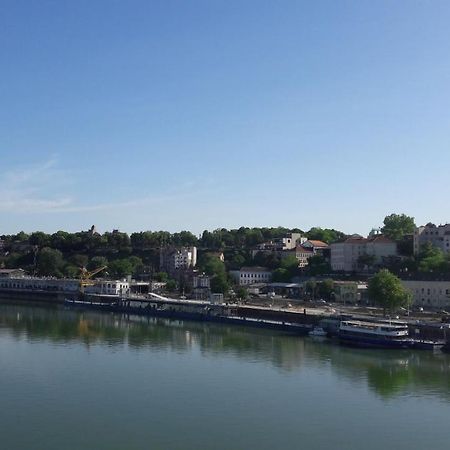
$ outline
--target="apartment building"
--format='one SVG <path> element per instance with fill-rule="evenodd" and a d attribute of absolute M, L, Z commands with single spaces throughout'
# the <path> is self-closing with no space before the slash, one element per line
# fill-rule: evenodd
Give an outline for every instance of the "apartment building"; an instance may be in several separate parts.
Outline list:
<path fill-rule="evenodd" d="M 417 227 L 414 233 L 414 254 L 418 254 L 420 252 L 420 248 L 426 243 L 429 243 L 447 253 L 450 253 L 450 224 L 441 225 L 437 226 L 431 223 L 426 224 L 428 225 Z"/>

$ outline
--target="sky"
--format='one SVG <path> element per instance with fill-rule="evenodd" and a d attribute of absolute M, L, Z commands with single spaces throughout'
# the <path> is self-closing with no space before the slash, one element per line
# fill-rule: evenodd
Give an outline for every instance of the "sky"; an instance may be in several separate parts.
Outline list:
<path fill-rule="evenodd" d="M 417 224 L 450 222 L 450 163 L 450 3 L 446 0 L 421 1 L 345 0 L 290 1 L 240 0 L 0 0 L 0 235 L 25 231 L 87 230 L 94 223 L 100 232 L 115 229 L 128 232 L 147 230 L 194 231 L 245 226 L 328 227 L 351 233 L 367 234 L 371 228 L 381 226 L 385 215 L 402 212 L 415 217 Z"/>

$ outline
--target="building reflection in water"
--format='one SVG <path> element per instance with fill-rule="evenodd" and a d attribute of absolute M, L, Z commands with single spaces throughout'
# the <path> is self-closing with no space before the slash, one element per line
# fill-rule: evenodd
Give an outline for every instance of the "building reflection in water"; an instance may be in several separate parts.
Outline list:
<path fill-rule="evenodd" d="M 317 343 L 308 338 L 279 334 L 263 330 L 216 324 L 180 321 L 147 317 L 73 311 L 60 308 L 47 308 L 32 306 L 4 305 L 0 306 L 0 335 L 8 335 L 16 339 L 37 342 L 41 341 L 83 345 L 89 347 L 93 345 L 106 345 L 110 347 L 126 347 L 131 350 L 140 351 L 147 348 L 153 351 L 170 351 L 186 353 L 195 350 L 205 357 L 214 358 L 230 357 L 272 366 L 281 371 L 289 373 L 310 368 L 329 370 L 353 383 L 367 383 L 370 389 L 382 398 L 389 398 L 415 391 L 450 399 L 450 358 L 446 355 L 424 351 L 376 350 L 352 349 L 326 343 Z"/>

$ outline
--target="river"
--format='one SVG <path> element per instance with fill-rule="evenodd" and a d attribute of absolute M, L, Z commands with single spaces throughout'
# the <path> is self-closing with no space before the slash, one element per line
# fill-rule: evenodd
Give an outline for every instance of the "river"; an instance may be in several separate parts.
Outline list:
<path fill-rule="evenodd" d="M 446 355 L 423 351 L 388 350 L 382 351 L 347 348 L 302 337 L 240 327 L 66 310 L 62 308 L 6 305 L 0 306 L 0 412 L 1 448 L 8 450 L 54 450 L 215 449 L 365 449 L 446 449 L 450 447 L 450 358 Z"/>

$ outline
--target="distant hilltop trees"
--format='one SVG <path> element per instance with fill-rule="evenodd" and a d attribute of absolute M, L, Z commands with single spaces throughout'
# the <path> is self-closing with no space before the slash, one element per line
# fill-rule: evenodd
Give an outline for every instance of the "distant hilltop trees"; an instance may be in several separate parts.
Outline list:
<path fill-rule="evenodd" d="M 313 228 L 306 232 L 296 228 L 292 229 L 283 227 L 244 227 L 229 230 L 222 228 L 211 231 L 205 230 L 199 237 L 188 231 L 172 233 L 165 231 L 145 231 L 128 234 L 118 230 L 108 231 L 100 234 L 93 225 L 89 230 L 72 233 L 61 231 L 51 234 L 38 231 L 28 234 L 22 231 L 16 234 L 0 236 L 0 267 L 11 268 L 21 267 L 30 273 L 43 276 L 74 277 L 78 275 L 80 266 L 92 270 L 107 264 L 109 276 L 119 277 L 159 271 L 160 248 L 168 246 L 180 247 L 185 246 L 196 246 L 201 251 L 224 251 L 231 265 L 237 266 L 241 263 L 251 263 L 250 250 L 261 243 L 284 237 L 287 233 L 300 233 L 309 239 L 315 239 L 330 243 L 346 237 L 343 232 L 331 229 Z"/>

